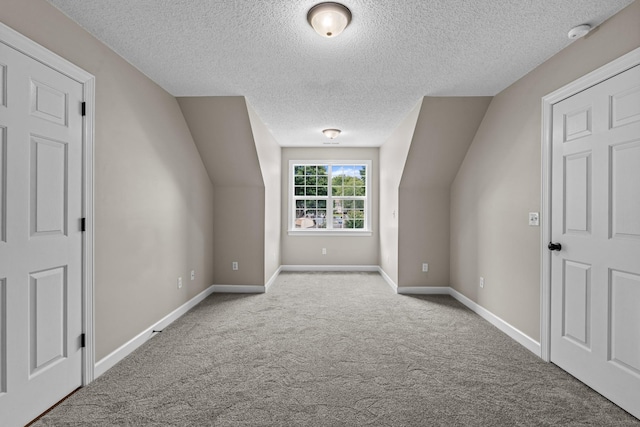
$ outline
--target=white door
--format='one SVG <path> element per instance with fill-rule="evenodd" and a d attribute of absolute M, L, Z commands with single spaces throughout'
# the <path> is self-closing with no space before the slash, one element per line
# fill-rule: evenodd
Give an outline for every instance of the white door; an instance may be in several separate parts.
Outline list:
<path fill-rule="evenodd" d="M 82 384 L 82 237 L 80 223 L 82 208 L 82 123 L 81 106 L 83 85 L 0 42 L 0 419 L 3 426 L 24 425 Z"/>
<path fill-rule="evenodd" d="M 551 361 L 576 377 L 635 416 L 640 418 L 640 65 L 553 105 L 552 166 L 552 240 L 562 248 L 554 248 L 551 264 Z"/>

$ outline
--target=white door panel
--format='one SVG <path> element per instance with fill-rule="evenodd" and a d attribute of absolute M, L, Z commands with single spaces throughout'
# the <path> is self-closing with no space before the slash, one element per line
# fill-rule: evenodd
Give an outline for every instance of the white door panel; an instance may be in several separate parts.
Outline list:
<path fill-rule="evenodd" d="M 82 214 L 82 118 L 80 111 L 83 94 L 83 85 L 0 42 L 0 62 L 5 84 L 0 95 L 0 186 L 0 230 L 0 323 L 0 353 L 0 409 L 3 427 L 25 424 L 82 384 L 82 352 L 80 338 L 82 331 L 82 235 L 78 224 Z"/>
<path fill-rule="evenodd" d="M 561 250 L 553 253 L 551 264 L 551 360 L 634 415 L 640 418 L 640 65 L 553 105 L 552 164 L 552 206 L 551 231 L 553 241 L 562 245 Z"/>

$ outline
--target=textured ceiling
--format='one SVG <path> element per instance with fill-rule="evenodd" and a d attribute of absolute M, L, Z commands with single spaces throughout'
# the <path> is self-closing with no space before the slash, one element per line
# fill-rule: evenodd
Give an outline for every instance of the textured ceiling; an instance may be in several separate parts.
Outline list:
<path fill-rule="evenodd" d="M 625 0 L 343 0 L 353 13 L 352 24 L 339 36 L 330 40 L 317 35 L 306 21 L 306 13 L 317 1 L 309 0 L 48 0 L 54 5 L 106 44 L 174 96 L 245 96 L 282 146 L 317 146 L 329 141 L 319 132 L 325 128 L 340 128 L 344 133 L 334 141 L 343 146 L 380 146 L 422 96 L 467 96 L 494 95 L 524 75 L 569 44 L 567 33 L 572 26 L 585 23 L 596 26 L 632 2 Z"/>

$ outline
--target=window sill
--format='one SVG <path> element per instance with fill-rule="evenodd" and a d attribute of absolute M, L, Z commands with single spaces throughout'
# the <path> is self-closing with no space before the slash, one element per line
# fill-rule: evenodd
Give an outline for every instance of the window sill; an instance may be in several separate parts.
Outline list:
<path fill-rule="evenodd" d="M 372 235 L 372 231 L 368 230 L 326 230 L 322 229 L 314 230 L 292 230 L 288 230 L 288 235 L 293 236 L 332 236 L 367 237 Z"/>

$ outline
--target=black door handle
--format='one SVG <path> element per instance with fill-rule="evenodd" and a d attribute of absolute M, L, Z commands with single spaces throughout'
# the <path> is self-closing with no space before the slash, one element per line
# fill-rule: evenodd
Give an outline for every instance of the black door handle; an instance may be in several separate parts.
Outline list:
<path fill-rule="evenodd" d="M 562 245 L 560 243 L 556 243 L 550 242 L 548 245 L 548 249 L 552 251 L 559 251 L 562 249 Z"/>

